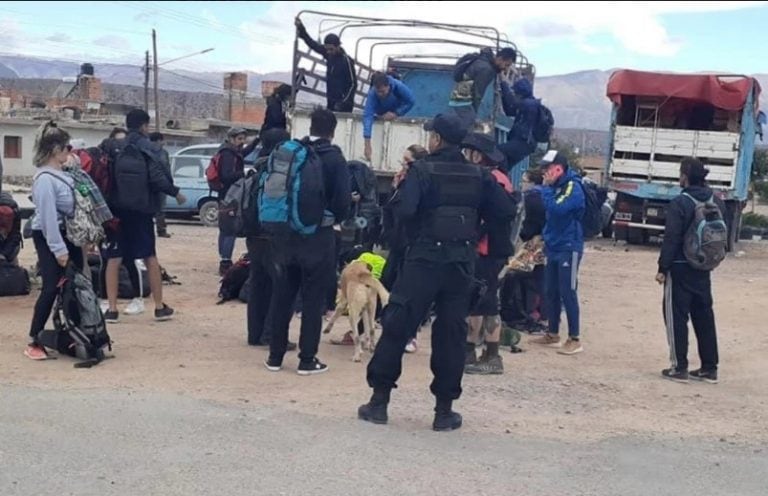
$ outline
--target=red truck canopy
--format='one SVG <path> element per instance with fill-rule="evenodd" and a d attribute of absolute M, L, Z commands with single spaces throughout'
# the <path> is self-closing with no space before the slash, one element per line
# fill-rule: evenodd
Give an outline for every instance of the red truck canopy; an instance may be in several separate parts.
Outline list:
<path fill-rule="evenodd" d="M 709 74 L 696 75 L 619 70 L 612 74 L 607 85 L 607 97 L 616 104 L 621 105 L 622 96 L 636 96 L 649 97 L 676 98 L 706 102 L 717 108 L 731 111 L 740 110 L 744 107 L 748 95 L 754 86 L 757 91 L 755 99 L 755 105 L 760 92 L 759 83 L 753 78 L 745 76 L 729 76 Z"/>

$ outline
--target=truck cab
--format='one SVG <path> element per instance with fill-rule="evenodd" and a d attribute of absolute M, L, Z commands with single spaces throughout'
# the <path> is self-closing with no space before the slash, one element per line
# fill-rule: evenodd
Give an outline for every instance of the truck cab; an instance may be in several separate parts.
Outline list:
<path fill-rule="evenodd" d="M 707 179 L 710 186 L 726 205 L 725 219 L 729 229 L 729 249 L 737 242 L 741 221 L 741 212 L 747 196 L 754 152 L 756 135 L 759 131 L 757 104 L 761 86 L 751 77 L 708 74 L 674 74 L 620 70 L 612 74 L 607 87 L 607 96 L 612 102 L 609 154 L 604 175 L 608 189 L 616 193 L 614 225 L 615 238 L 634 244 L 646 243 L 652 235 L 663 235 L 666 205 L 680 193 L 679 178 L 680 161 L 686 157 L 697 157 L 711 170 Z"/>

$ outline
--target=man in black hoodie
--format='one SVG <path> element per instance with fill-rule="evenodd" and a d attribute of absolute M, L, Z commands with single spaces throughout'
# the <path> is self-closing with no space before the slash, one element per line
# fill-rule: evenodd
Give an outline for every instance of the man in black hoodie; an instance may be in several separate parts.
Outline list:
<path fill-rule="evenodd" d="M 176 198 L 180 205 L 187 200 L 163 169 L 156 151 L 147 136 L 151 116 L 141 109 L 134 109 L 126 115 L 127 138 L 116 145 L 119 149 L 114 164 L 113 190 L 108 200 L 114 216 L 119 220 L 116 236 L 106 242 L 103 251 L 107 260 L 106 282 L 109 309 L 105 314 L 105 321 L 116 324 L 118 317 L 116 303 L 118 290 L 119 270 L 123 258 L 131 260 L 144 260 L 148 273 L 151 290 L 155 305 L 155 320 L 162 321 L 171 319 L 174 312 L 163 300 L 161 271 L 156 252 L 154 224 L 154 217 L 161 207 L 163 194 Z"/>
<path fill-rule="evenodd" d="M 726 210 L 722 202 L 706 184 L 707 170 L 700 161 L 694 158 L 687 158 L 682 161 L 680 171 L 680 185 L 683 189 L 682 194 L 672 200 L 666 210 L 666 220 L 663 241 L 658 263 L 657 283 L 664 285 L 663 309 L 670 352 L 671 367 L 662 371 L 663 377 L 679 382 L 687 382 L 689 377 L 711 383 L 718 383 L 718 351 L 711 285 L 710 272 L 693 268 L 688 262 L 684 253 L 684 244 L 686 233 L 694 219 L 696 206 L 694 201 L 703 202 L 714 200 L 723 215 Z M 688 323 L 689 315 L 697 338 L 701 365 L 700 369 L 688 372 Z"/>
<path fill-rule="evenodd" d="M 228 131 L 226 141 L 222 144 L 213 160 L 217 160 L 219 169 L 219 186 L 217 190 L 219 201 L 223 201 L 230 187 L 238 180 L 244 177 L 244 156 L 241 152 L 246 140 L 246 129 L 234 127 Z M 218 249 L 220 258 L 219 275 L 223 276 L 233 265 L 232 258 L 237 237 L 224 235 L 220 230 L 218 240 Z"/>
<path fill-rule="evenodd" d="M 321 55 L 326 61 L 327 68 L 326 75 L 327 109 L 336 112 L 352 112 L 354 104 L 354 99 L 357 83 L 354 59 L 347 54 L 341 46 L 340 36 L 331 33 L 325 36 L 323 45 L 312 39 L 302 22 L 296 17 L 295 22 L 298 36 L 314 51 Z"/>
<path fill-rule="evenodd" d="M 334 136 L 337 123 L 335 115 L 330 110 L 318 109 L 311 114 L 310 135 L 302 141 L 310 146 L 320 158 L 324 185 L 326 215 L 324 221 L 313 234 L 303 235 L 293 232 L 280 236 L 271 236 L 277 273 L 273 279 L 273 293 L 278 311 L 273 317 L 273 332 L 270 344 L 270 353 L 265 365 L 269 371 L 280 371 L 288 345 L 288 330 L 297 293 L 301 289 L 302 313 L 299 347 L 299 375 L 311 375 L 326 372 L 328 367 L 317 359 L 326 293 L 331 281 L 335 280 L 335 237 L 332 224 L 341 222 L 347 217 L 350 203 L 350 182 L 346 161 L 340 149 L 331 143 Z"/>

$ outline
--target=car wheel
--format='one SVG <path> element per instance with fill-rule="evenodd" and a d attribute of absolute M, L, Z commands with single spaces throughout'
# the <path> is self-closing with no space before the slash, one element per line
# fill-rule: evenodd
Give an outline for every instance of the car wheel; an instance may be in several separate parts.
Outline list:
<path fill-rule="evenodd" d="M 199 212 L 199 216 L 201 221 L 205 226 L 212 227 L 218 227 L 218 201 L 206 201 L 200 208 Z"/>

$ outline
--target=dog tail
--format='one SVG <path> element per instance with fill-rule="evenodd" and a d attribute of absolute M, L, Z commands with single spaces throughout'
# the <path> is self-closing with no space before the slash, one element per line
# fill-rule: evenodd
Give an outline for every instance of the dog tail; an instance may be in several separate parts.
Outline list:
<path fill-rule="evenodd" d="M 359 282 L 373 289 L 377 292 L 378 296 L 382 303 L 382 307 L 387 305 L 389 300 L 389 293 L 380 281 L 374 277 L 371 273 L 361 273 L 359 276 Z"/>

